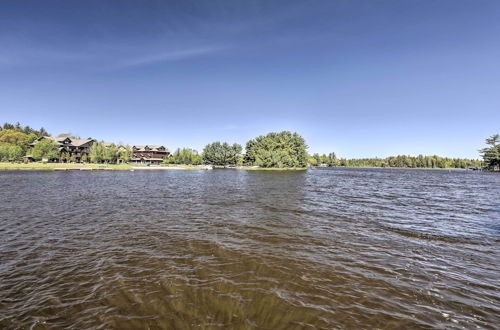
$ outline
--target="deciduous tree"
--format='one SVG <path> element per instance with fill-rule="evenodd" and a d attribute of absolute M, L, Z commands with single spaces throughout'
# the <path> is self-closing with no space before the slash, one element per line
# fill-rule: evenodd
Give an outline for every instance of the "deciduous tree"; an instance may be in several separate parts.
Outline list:
<path fill-rule="evenodd" d="M 49 159 L 57 159 L 59 156 L 58 149 L 58 145 L 52 140 L 48 139 L 44 139 L 44 140 L 39 141 L 34 145 L 31 156 L 36 160 Z"/>
<path fill-rule="evenodd" d="M 235 165 L 238 161 L 238 157 L 241 153 L 242 149 L 241 145 L 237 144 L 230 145 L 226 142 L 222 143 L 218 141 L 210 144 L 206 145 L 203 151 L 203 161 L 208 164 L 224 166 L 229 165 Z"/>
<path fill-rule="evenodd" d="M 260 136 L 247 142 L 246 148 L 245 163 L 249 165 L 257 165 L 263 167 L 275 167 L 279 168 L 290 167 L 306 167 L 308 158 L 307 153 L 307 146 L 304 139 L 298 134 L 287 131 L 283 131 L 278 133 L 270 133 L 264 136 Z"/>

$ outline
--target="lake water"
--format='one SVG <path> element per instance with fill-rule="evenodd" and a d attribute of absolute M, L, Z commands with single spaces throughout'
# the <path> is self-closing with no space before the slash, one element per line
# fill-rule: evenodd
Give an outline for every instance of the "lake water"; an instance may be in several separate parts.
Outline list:
<path fill-rule="evenodd" d="M 200 171 L 122 171 L 64 172 L 0 171 L 0 328 L 11 329 L 279 329 L 440 328 L 452 329 L 497 328 L 500 323 L 500 175 L 462 171 L 379 169 L 319 169 L 299 172 L 269 172 L 226 170 Z"/>

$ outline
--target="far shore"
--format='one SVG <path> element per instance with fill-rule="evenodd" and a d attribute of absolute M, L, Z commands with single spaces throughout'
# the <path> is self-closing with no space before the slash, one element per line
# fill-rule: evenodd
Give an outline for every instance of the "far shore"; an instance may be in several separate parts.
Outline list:
<path fill-rule="evenodd" d="M 130 171 L 137 170 L 208 170 L 213 168 L 218 169 L 228 169 L 254 171 L 303 171 L 308 169 L 306 168 L 265 168 L 245 166 L 230 167 L 203 165 L 186 165 L 166 164 L 158 166 L 149 166 L 130 164 L 105 164 L 83 163 L 39 163 L 35 162 L 31 163 L 16 163 L 0 162 L 0 170 L 31 170 L 38 171 L 42 170 L 53 171 L 66 171 L 79 170 L 83 171 L 114 170 Z"/>
<path fill-rule="evenodd" d="M 105 164 L 83 163 L 14 163 L 0 162 L 0 170 L 38 170 L 59 171 L 80 170 L 84 171 L 101 170 L 206 170 L 210 168 L 206 166 L 186 165 L 173 165 L 151 166 L 144 166 L 132 164 Z"/>
<path fill-rule="evenodd" d="M 167 164 L 150 166 L 130 164 L 105 164 L 83 163 L 41 163 L 37 162 L 29 163 L 18 163 L 0 162 L 0 171 L 5 170 L 35 170 L 62 171 L 79 170 L 83 171 L 104 170 L 120 170 L 124 171 L 143 170 L 198 170 L 223 169 L 227 169 L 253 171 L 304 171 L 309 168 L 268 168 L 249 166 L 234 166 L 226 167 L 222 166 L 200 165 L 187 165 Z M 391 167 L 351 167 L 339 166 L 335 168 L 368 169 L 401 169 L 424 170 L 469 170 L 460 168 L 413 168 Z M 313 169 L 321 169 L 325 167 L 313 167 Z"/>

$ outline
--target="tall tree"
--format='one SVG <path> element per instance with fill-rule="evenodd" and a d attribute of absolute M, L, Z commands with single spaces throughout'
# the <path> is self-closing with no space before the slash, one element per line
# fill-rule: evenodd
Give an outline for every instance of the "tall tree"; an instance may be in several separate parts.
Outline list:
<path fill-rule="evenodd" d="M 1 127 L 0 128 L 0 132 L 3 128 L 3 130 L 14 130 L 20 132 L 22 132 L 28 135 L 32 134 L 36 135 L 36 137 L 46 136 L 50 136 L 50 134 L 43 128 L 39 129 L 41 130 L 36 130 L 32 128 L 29 126 L 24 126 L 24 127 L 19 123 L 14 124 L 6 123 Z"/>
<path fill-rule="evenodd" d="M 118 149 L 115 144 L 112 143 L 112 144 L 105 146 L 104 147 L 103 159 L 108 163 L 116 163 L 118 156 Z"/>
<path fill-rule="evenodd" d="M 287 131 L 283 131 L 278 133 L 270 133 L 264 136 L 260 136 L 247 142 L 246 148 L 245 163 L 249 165 L 255 165 L 263 167 L 275 167 L 279 168 L 292 167 L 306 167 L 308 158 L 307 151 L 307 146 L 304 139 L 298 134 Z"/>
<path fill-rule="evenodd" d="M 202 156 L 198 154 L 196 150 L 188 148 L 184 148 L 182 149 L 178 148 L 170 157 L 165 159 L 163 163 L 172 164 L 176 164 L 197 165 L 202 164 L 203 160 Z"/>
<path fill-rule="evenodd" d="M 222 143 L 218 141 L 210 144 L 206 145 L 203 151 L 203 161 L 208 164 L 224 166 L 229 165 L 234 165 L 238 163 L 238 157 L 241 153 L 242 149 L 241 145 L 235 143 L 232 145 L 230 145 L 226 142 Z"/>
<path fill-rule="evenodd" d="M 486 144 L 490 145 L 490 147 L 484 148 L 480 151 L 484 160 L 486 167 L 492 170 L 500 170 L 500 134 L 496 134 L 486 139 Z"/>
<path fill-rule="evenodd" d="M 104 152 L 105 152 L 103 144 L 99 142 L 94 142 L 91 147 L 90 150 L 89 154 L 91 162 L 98 163 L 102 163 L 104 159 Z"/>
<path fill-rule="evenodd" d="M 330 152 L 332 153 L 329 153 L 328 158 L 328 165 L 331 166 L 336 166 L 338 165 L 338 161 L 335 153 L 334 152 Z"/>
<path fill-rule="evenodd" d="M 118 153 L 118 157 L 121 161 L 125 162 L 129 162 L 132 156 L 132 150 L 130 146 L 124 146 L 122 145 L 119 149 Z"/>
<path fill-rule="evenodd" d="M 44 139 L 44 140 L 39 141 L 34 145 L 31 156 L 36 160 L 49 159 L 55 159 L 59 158 L 58 145 L 52 140 L 48 139 Z"/>
<path fill-rule="evenodd" d="M 0 142 L 2 142 L 18 146 L 23 147 L 23 148 L 27 146 L 29 139 L 28 135 L 22 131 L 20 131 L 13 129 L 5 129 L 0 131 Z"/>

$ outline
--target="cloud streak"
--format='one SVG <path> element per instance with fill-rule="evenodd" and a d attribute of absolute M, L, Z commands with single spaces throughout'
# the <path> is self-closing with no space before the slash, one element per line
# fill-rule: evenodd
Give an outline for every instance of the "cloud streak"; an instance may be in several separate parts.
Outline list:
<path fill-rule="evenodd" d="M 224 47 L 199 47 L 201 48 L 196 48 L 174 51 L 139 57 L 133 58 L 119 62 L 115 67 L 119 69 L 122 68 L 136 67 L 143 66 L 152 65 L 165 62 L 178 61 L 201 56 L 215 53 L 221 51 Z"/>

